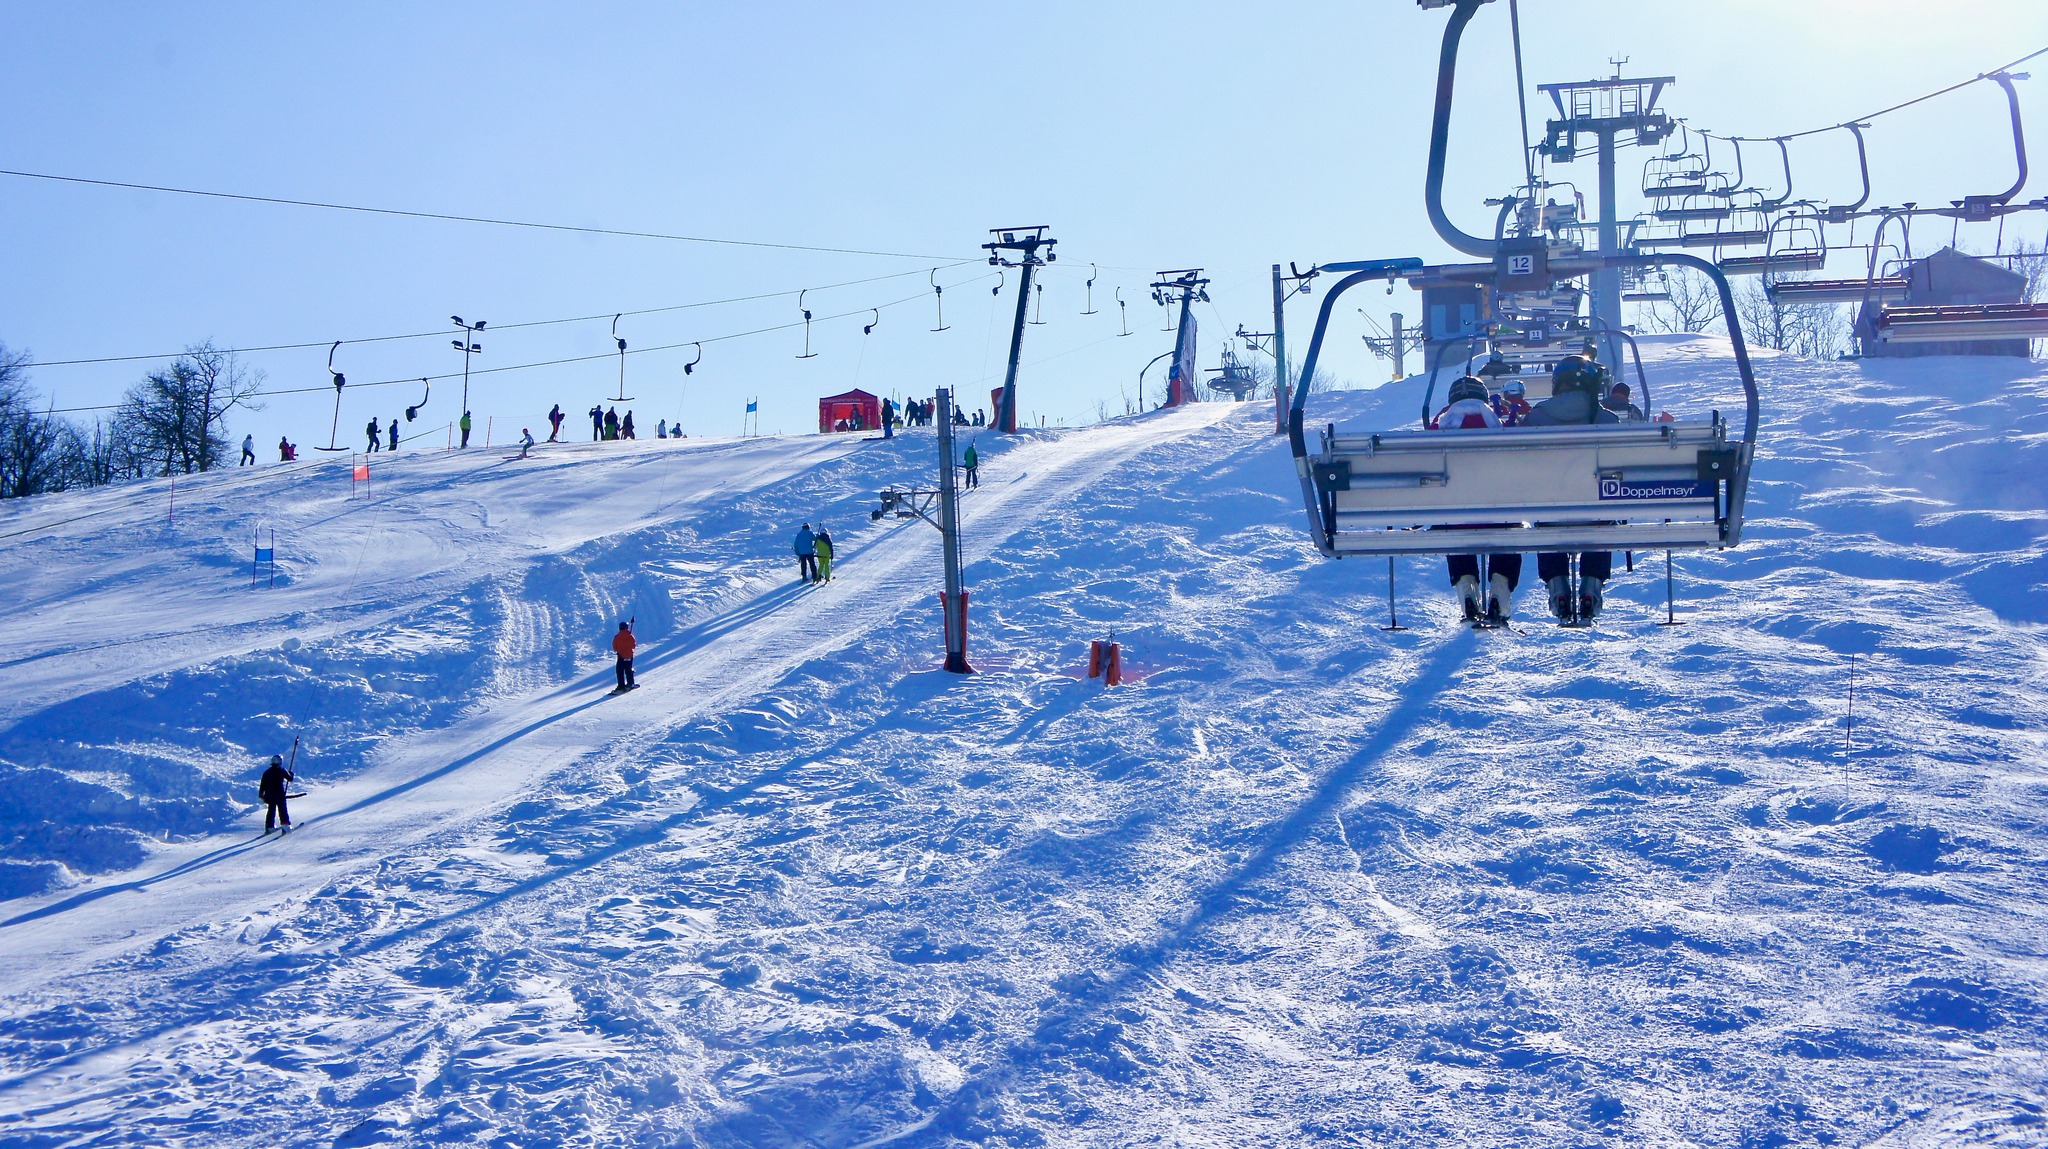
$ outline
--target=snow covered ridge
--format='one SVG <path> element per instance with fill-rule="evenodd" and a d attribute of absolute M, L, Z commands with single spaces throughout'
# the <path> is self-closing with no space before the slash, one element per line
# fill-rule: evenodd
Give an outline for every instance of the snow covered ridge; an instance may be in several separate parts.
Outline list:
<path fill-rule="evenodd" d="M 931 442 L 822 438 L 558 449 L 529 461 L 425 455 L 379 470 L 377 501 L 349 510 L 338 474 L 210 478 L 172 535 L 147 496 L 13 544 L 0 558 L 13 624 L 0 634 L 0 758 L 28 779 L 5 790 L 6 856 L 63 886 L 0 903 L 0 1141 L 28 1144 L 978 1145 L 2037 1145 L 2046 1142 L 2042 623 L 2044 372 L 2001 360 L 1819 364 L 1772 358 L 1745 546 L 1678 561 L 1681 628 L 1661 630 L 1661 561 L 1617 577 L 1596 630 L 1558 631 L 1525 587 L 1519 630 L 1478 636 L 1453 625 L 1439 563 L 1402 564 L 1404 632 L 1384 633 L 1384 567 L 1312 557 L 1290 463 L 1264 408 L 1214 406 L 980 446 L 984 485 L 965 505 L 976 679 L 937 673 L 936 534 L 920 523 L 868 523 L 871 492 L 927 468 Z M 299 832 L 259 842 L 247 814 L 258 760 L 296 729 L 309 739 Z M 1735 389 L 1723 349 L 1710 340 L 1650 344 L 1660 403 L 1687 414 Z M 803 590 L 782 551 L 798 521 L 827 522 L 841 546 L 833 584 Z M 1318 420 L 1412 426 L 1420 389 L 1316 398 Z M 643 690 L 601 702 L 613 615 L 638 612 Z M 260 517 L 278 526 L 288 585 L 248 591 L 241 535 Z M 1116 632 L 1143 681 L 1109 692 L 1075 674 L 1088 640 Z M 0 511 L 0 534 L 99 508 L 90 498 Z M 1853 654 L 1857 721 L 1848 752 L 1842 722 Z"/>

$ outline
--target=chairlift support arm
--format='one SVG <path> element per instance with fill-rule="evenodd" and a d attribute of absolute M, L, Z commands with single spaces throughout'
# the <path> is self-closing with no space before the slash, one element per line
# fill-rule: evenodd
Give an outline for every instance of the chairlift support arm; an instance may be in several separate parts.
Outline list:
<path fill-rule="evenodd" d="M 1426 178 L 1425 195 L 1428 215 L 1439 236 L 1455 250 L 1472 256 L 1491 257 L 1498 251 L 1499 242 L 1466 233 L 1451 221 L 1444 209 L 1442 200 L 1458 50 L 1464 30 L 1485 0 L 1457 0 L 1447 25 L 1441 48 Z"/>

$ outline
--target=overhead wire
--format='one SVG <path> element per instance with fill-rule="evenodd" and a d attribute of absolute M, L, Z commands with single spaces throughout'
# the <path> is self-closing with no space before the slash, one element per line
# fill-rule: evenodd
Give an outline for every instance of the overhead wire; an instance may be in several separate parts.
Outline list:
<path fill-rule="evenodd" d="M 733 239 L 541 222 L 339 203 L 166 186 L 16 170 L 0 169 L 0 176 L 208 198 L 388 216 L 560 232 L 766 249 L 926 260 L 958 258 L 925 254 L 778 242 Z"/>
<path fill-rule="evenodd" d="M 1875 119 L 1951 93 L 1980 82 L 2048 53 L 2048 47 L 2044 47 L 1968 79 L 1885 108 L 1844 122 L 1798 132 L 1762 137 L 1715 136 L 1731 142 L 1749 142 L 1753 143 L 1786 141 L 1846 129 L 1853 124 L 1863 124 Z"/>
<path fill-rule="evenodd" d="M 731 333 L 631 349 L 623 353 L 629 355 L 674 350 L 695 345 L 723 342 L 802 327 L 805 321 L 800 319 Z M 469 375 L 476 376 L 611 359 L 621 353 L 612 351 L 534 362 L 471 369 Z M 422 377 L 417 375 L 359 383 L 348 383 L 347 387 L 364 388 L 414 384 L 422 380 L 442 381 L 463 378 L 463 371 Z M 871 304 L 816 318 L 825 321 L 853 316 L 872 310 L 885 309 L 928 298 L 926 291 L 877 305 Z M 328 392 L 332 384 L 318 384 L 313 386 L 253 391 L 249 397 L 271 397 Z M 50 409 L 50 414 L 70 414 L 121 409 L 124 403 Z M 991 277 L 994 272 L 963 281 L 959 285 L 978 283 Z"/>
<path fill-rule="evenodd" d="M 810 287 L 628 311 L 500 324 L 490 330 L 499 331 L 602 320 L 624 316 L 640 316 L 726 305 L 796 295 L 801 291 L 823 291 L 920 274 L 913 270 Z M 180 351 L 146 355 L 130 355 L 29 362 L 24 367 L 54 367 L 172 359 L 187 352 Z M 330 346 L 334 340 L 220 349 L 225 354 L 250 354 L 289 350 L 316 349 Z M 448 336 L 449 328 L 426 332 L 343 339 L 345 344 L 362 344 Z M 970 259 L 960 259 L 941 265 L 940 269 L 978 262 Z"/>

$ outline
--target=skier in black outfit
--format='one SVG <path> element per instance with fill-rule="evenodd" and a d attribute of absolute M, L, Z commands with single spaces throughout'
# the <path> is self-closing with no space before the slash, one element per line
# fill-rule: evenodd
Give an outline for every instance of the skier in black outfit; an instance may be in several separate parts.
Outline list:
<path fill-rule="evenodd" d="M 380 433 L 382 429 L 378 421 L 372 418 L 367 425 L 368 446 L 367 453 L 376 453 L 380 447 Z"/>
<path fill-rule="evenodd" d="M 388 432 L 388 451 L 395 452 L 399 446 L 400 436 L 398 419 L 394 417 L 390 424 Z"/>
<path fill-rule="evenodd" d="M 603 407 L 599 405 L 592 408 L 588 413 L 593 425 L 593 441 L 600 441 L 603 437 Z"/>
<path fill-rule="evenodd" d="M 259 783 L 259 797 L 267 804 L 265 834 L 281 823 L 287 833 L 291 826 L 287 805 L 287 784 L 295 779 L 295 775 L 284 766 L 283 757 L 274 754 Z"/>
<path fill-rule="evenodd" d="M 1612 424 L 1620 421 L 1616 414 L 1600 406 L 1600 398 L 1605 390 L 1606 374 L 1599 364 L 1575 354 L 1564 358 L 1553 371 L 1553 397 L 1534 407 L 1520 425 L 1530 427 Z M 1538 577 L 1546 585 L 1553 613 L 1566 625 L 1589 625 L 1603 606 L 1603 588 L 1612 571 L 1612 551 L 1586 551 L 1579 555 L 1579 593 L 1572 594 L 1569 553 L 1547 552 L 1538 554 Z"/>
<path fill-rule="evenodd" d="M 603 420 L 603 438 L 608 441 L 616 441 L 619 437 L 620 424 L 615 407 L 606 411 Z"/>

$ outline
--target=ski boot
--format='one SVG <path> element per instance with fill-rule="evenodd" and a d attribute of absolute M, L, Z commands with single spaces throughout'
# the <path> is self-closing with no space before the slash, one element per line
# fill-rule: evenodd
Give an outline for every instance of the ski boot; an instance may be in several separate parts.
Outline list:
<path fill-rule="evenodd" d="M 1468 624 L 1478 624 L 1482 618 L 1482 602 L 1478 578 L 1473 575 L 1465 575 L 1460 577 L 1454 585 L 1454 590 L 1461 604 L 1464 620 Z"/>
<path fill-rule="evenodd" d="M 1571 592 L 1568 577 L 1561 575 L 1549 579 L 1546 584 L 1551 609 L 1562 627 L 1576 625 L 1577 620 L 1574 598 Z"/>
<path fill-rule="evenodd" d="M 1581 625 L 1590 625 L 1603 606 L 1602 586 L 1603 580 L 1595 578 L 1582 578 L 1578 600 L 1578 620 Z"/>
<path fill-rule="evenodd" d="M 1506 625 L 1511 614 L 1513 590 L 1506 576 L 1501 574 L 1495 574 L 1491 576 L 1486 612 L 1486 625 L 1493 627 L 1501 627 Z"/>

